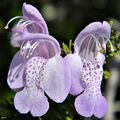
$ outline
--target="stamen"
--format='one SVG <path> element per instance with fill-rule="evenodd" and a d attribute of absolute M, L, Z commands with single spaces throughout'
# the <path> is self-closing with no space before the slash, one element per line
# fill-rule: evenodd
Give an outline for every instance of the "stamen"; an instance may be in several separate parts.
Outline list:
<path fill-rule="evenodd" d="M 26 27 L 31 24 L 35 22 L 33 21 L 27 21 L 29 22 L 26 21 L 25 27 Z M 23 23 L 23 25 L 24 25 L 24 24 Z"/>
<path fill-rule="evenodd" d="M 96 43 L 98 46 L 99 47 L 101 47 L 101 44 L 100 43 L 95 36 L 91 34 L 91 35 L 94 39 Z"/>
<path fill-rule="evenodd" d="M 30 50 L 29 50 L 27 55 L 28 57 L 32 55 L 34 51 L 39 44 L 39 42 L 36 42 L 31 46 Z"/>
<path fill-rule="evenodd" d="M 110 43 L 111 51 L 115 51 L 114 50 L 112 43 L 108 37 L 106 36 L 102 36 L 103 40 L 104 40 L 105 44 L 103 44 L 105 47 L 105 52 L 106 50 L 106 46 L 108 42 Z M 106 38 L 106 41 L 103 39 Z"/>
<path fill-rule="evenodd" d="M 92 35 L 94 34 L 90 34 L 88 35 L 82 39 L 80 44 L 79 45 L 79 51 L 81 47 L 81 46 L 86 38 L 90 36 L 89 42 L 87 46 L 88 47 L 90 46 L 90 44 L 89 46 L 90 42 L 92 39 L 93 37 L 93 41 L 94 40 L 92 44 L 91 49 L 91 51 L 94 46 L 94 43 L 96 43 L 96 44 L 98 48 L 101 48 L 101 45 L 99 41 L 97 40 L 96 36 Z M 82 52 L 84 52 L 83 57 L 85 57 L 86 58 L 88 54 L 89 53 L 87 53 L 89 49 L 87 48 L 86 49 L 86 50 Z M 99 51 L 95 51 L 95 55 L 96 53 L 97 52 Z M 94 42 L 94 41 L 95 41 L 96 42 Z M 85 52 L 86 52 L 86 53 L 85 54 Z"/>
<path fill-rule="evenodd" d="M 21 19 L 16 26 L 17 29 L 23 29 L 29 25 L 35 22 L 30 20 L 25 21 Z"/>
<path fill-rule="evenodd" d="M 23 21 L 25 20 L 22 21 L 18 24 L 17 25 L 18 27 L 21 23 L 21 26 L 25 26 L 25 27 L 30 24 L 34 22 L 32 21 L 27 20 L 29 21 Z"/>
<path fill-rule="evenodd" d="M 86 36 L 82 39 L 80 44 L 79 45 L 79 51 L 80 49 L 80 48 L 83 42 L 89 35 Z"/>
<path fill-rule="evenodd" d="M 95 51 L 93 55 L 94 56 L 98 55 L 97 54 L 100 50 L 100 46 L 97 42 L 93 42 L 92 46 L 91 47 L 92 50 L 94 48 Z M 95 46 L 97 47 L 94 47 Z"/>
<path fill-rule="evenodd" d="M 26 44 L 30 44 L 29 41 L 25 42 L 27 41 L 23 41 L 20 47 L 20 51 L 21 55 L 25 58 L 26 50 L 25 51 L 26 45 Z"/>
<path fill-rule="evenodd" d="M 109 42 L 111 47 L 111 51 L 115 51 L 114 50 L 113 46 L 110 40 L 107 41 Z"/>
<path fill-rule="evenodd" d="M 5 27 L 5 29 L 8 29 L 9 28 L 9 24 L 14 20 L 20 18 L 22 18 L 22 16 L 17 16 L 15 17 L 14 17 L 8 21 L 8 22 Z"/>
<path fill-rule="evenodd" d="M 88 37 L 90 36 L 94 38 L 95 42 L 99 45 L 97 46 L 101 46 L 99 41 L 98 41 L 94 35 L 90 34 L 88 35 L 82 39 L 80 44 L 79 47 L 80 48 L 83 42 L 83 40 L 84 40 Z"/>
<path fill-rule="evenodd" d="M 96 50 L 99 51 L 101 50 L 100 46 L 96 43 Z"/>
<path fill-rule="evenodd" d="M 33 53 L 36 47 L 39 45 L 39 42 L 35 42 L 33 45 L 30 44 L 30 41 L 27 41 L 26 43 L 24 42 L 24 43 L 22 43 L 22 45 L 21 45 L 21 53 L 23 55 L 24 58 L 29 58 Z M 25 43 L 25 44 L 24 43 Z"/>
<path fill-rule="evenodd" d="M 18 25 L 25 21 L 26 20 L 21 19 L 21 20 L 18 21 L 17 26 L 20 26 Z"/>
<path fill-rule="evenodd" d="M 92 38 L 92 36 L 91 36 L 88 42 L 85 53 L 85 57 L 86 59 L 89 54 L 89 49 Z"/>
<path fill-rule="evenodd" d="M 28 58 L 29 57 L 27 53 L 28 49 L 31 49 L 31 46 L 30 41 L 27 41 L 25 45 L 23 47 L 23 54 L 24 58 Z"/>

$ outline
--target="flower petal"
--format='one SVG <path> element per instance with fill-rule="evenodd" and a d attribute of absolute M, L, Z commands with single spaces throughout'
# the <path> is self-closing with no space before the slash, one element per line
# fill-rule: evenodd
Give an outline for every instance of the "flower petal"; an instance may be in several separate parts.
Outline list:
<path fill-rule="evenodd" d="M 23 82 L 24 76 L 24 70 L 25 68 L 23 64 L 23 59 L 19 52 L 17 52 L 12 61 L 10 65 L 10 68 L 8 74 L 7 82 L 10 88 L 14 90 L 17 90 L 23 88 L 24 84 L 24 80 Z"/>
<path fill-rule="evenodd" d="M 96 102 L 95 106 L 94 115 L 99 118 L 103 117 L 107 111 L 108 109 L 108 105 L 106 100 L 102 95 L 100 96 L 99 96 L 98 100 Z"/>
<path fill-rule="evenodd" d="M 40 92 L 36 91 L 37 93 L 36 95 L 38 96 L 33 97 L 34 95 L 34 90 L 32 94 L 32 91 L 27 90 L 27 88 L 24 89 L 16 94 L 14 98 L 14 103 L 15 107 L 20 113 L 24 113 L 24 114 L 29 112 L 30 110 L 30 114 L 31 112 L 32 116 L 37 117 L 39 117 L 43 115 L 47 112 L 49 108 L 49 104 L 47 99 L 43 92 L 39 91 Z"/>
<path fill-rule="evenodd" d="M 90 98 L 89 93 L 90 92 L 84 91 L 84 93 L 78 96 L 75 100 L 75 106 L 76 110 L 78 113 L 79 114 L 86 117 L 91 117 L 93 115 L 94 109 L 94 104 L 95 100 Z"/>
<path fill-rule="evenodd" d="M 81 78 L 80 74 L 82 65 L 82 62 L 80 56 L 77 54 L 70 54 L 68 55 L 64 58 L 67 65 L 69 66 L 69 70 L 71 71 L 71 79 L 72 83 L 70 91 L 70 94 L 75 95 L 76 95 L 80 94 L 83 90 L 84 89 L 82 85 L 80 79 L 81 79 L 80 76 Z"/>
<path fill-rule="evenodd" d="M 23 90 L 17 93 L 14 98 L 14 104 L 16 109 L 21 113 L 28 113 L 30 109 L 30 103 L 29 103 L 26 89 L 23 89 Z"/>
<path fill-rule="evenodd" d="M 47 25 L 44 20 L 42 16 L 37 9 L 33 6 L 29 4 L 24 3 L 22 9 L 23 14 L 23 18 L 27 20 L 31 20 L 35 21 L 35 22 L 28 26 L 28 30 L 31 32 L 35 32 L 40 33 L 49 34 L 48 31 Z"/>
<path fill-rule="evenodd" d="M 37 95 L 34 101 L 31 101 L 30 110 L 30 111 L 33 117 L 34 116 L 38 116 L 39 117 L 43 115 L 48 111 L 49 107 L 48 99 L 47 98 L 44 94 L 44 92 L 43 94 L 42 92 L 38 94 L 38 97 Z"/>
<path fill-rule="evenodd" d="M 54 101 L 58 103 L 63 102 L 66 98 L 68 96 L 71 85 L 71 82 L 69 76 L 70 78 L 69 74 L 68 69 L 64 62 L 64 60 L 61 56 L 57 55 L 56 56 L 48 60 L 48 61 L 45 68 L 44 77 L 43 90 L 45 90 L 46 94 Z"/>

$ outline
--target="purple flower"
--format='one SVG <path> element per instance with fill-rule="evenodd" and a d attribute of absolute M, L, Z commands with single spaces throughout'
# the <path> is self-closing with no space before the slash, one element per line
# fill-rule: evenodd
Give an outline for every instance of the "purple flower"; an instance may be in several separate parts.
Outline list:
<path fill-rule="evenodd" d="M 43 18 L 42 16 L 36 8 L 29 4 L 24 3 L 22 9 L 23 16 L 17 16 L 11 19 L 7 24 L 5 28 L 7 29 L 10 22 L 14 20 L 15 19 L 20 18 L 19 22 L 14 26 L 12 30 L 11 41 L 11 45 L 14 47 L 20 47 L 21 43 L 22 45 L 22 40 L 23 42 L 21 31 L 23 34 L 23 31 L 26 31 L 32 33 L 38 33 L 49 34 L 48 29 L 46 23 Z"/>
<path fill-rule="evenodd" d="M 105 56 L 101 53 L 99 52 L 103 49 L 107 50 L 106 49 L 106 43 L 109 41 L 111 29 L 108 23 L 104 21 L 103 23 L 97 22 L 92 23 L 87 26 L 83 31 L 81 31 L 75 40 L 74 46 L 75 52 L 74 54 L 70 54 L 65 57 L 65 60 L 66 62 L 69 66 L 71 70 L 72 82 L 71 91 L 70 89 L 70 94 L 75 95 L 75 96 L 78 95 L 78 96 L 75 100 L 75 105 L 74 103 L 77 112 L 81 115 L 86 117 L 90 117 L 94 114 L 96 117 L 100 118 L 104 116 L 107 111 L 108 107 L 106 99 L 102 96 L 101 91 L 101 84 L 103 73 L 103 66 L 105 58 Z"/>
<path fill-rule="evenodd" d="M 63 58 L 60 55 L 60 48 L 59 44 L 56 40 L 56 39 L 49 35 L 36 33 L 27 33 L 24 37 L 24 39 L 28 42 L 24 42 L 21 47 L 19 52 L 17 52 L 12 61 L 10 67 L 7 81 L 10 88 L 17 92 L 14 98 L 14 102 L 15 108 L 21 113 L 25 113 L 23 114 L 30 112 L 34 116 L 41 116 L 45 114 L 48 110 L 49 109 L 49 105 L 47 97 L 46 98 L 45 93 L 54 101 L 57 103 L 60 103 L 64 101 L 69 93 L 71 85 L 70 76 Z"/>

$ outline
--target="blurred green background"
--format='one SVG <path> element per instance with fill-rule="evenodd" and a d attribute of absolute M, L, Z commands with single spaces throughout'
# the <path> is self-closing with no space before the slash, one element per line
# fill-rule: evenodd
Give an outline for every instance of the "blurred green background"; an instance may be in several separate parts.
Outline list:
<path fill-rule="evenodd" d="M 114 23 L 113 28 L 119 31 L 120 29 L 120 22 L 119 24 L 120 16 L 120 0 L 25 0 L 0 0 L 0 120 L 32 120 L 43 120 L 41 119 L 48 120 L 84 120 L 85 118 L 77 114 L 74 109 L 73 105 L 74 101 L 74 97 L 69 96 L 66 101 L 62 104 L 55 104 L 53 101 L 49 100 L 51 105 L 50 104 L 51 107 L 46 115 L 41 118 L 33 118 L 30 114 L 24 115 L 19 114 L 14 108 L 13 103 L 13 97 L 15 93 L 10 89 L 9 88 L 6 81 L 7 81 L 7 74 L 9 67 L 9 65 L 15 53 L 18 49 L 14 48 L 11 47 L 10 42 L 10 29 L 9 30 L 5 30 L 4 27 L 6 24 L 12 17 L 22 15 L 22 10 L 21 12 L 22 4 L 25 2 L 31 4 L 37 8 L 41 13 L 45 19 L 47 23 L 49 30 L 50 34 L 53 36 L 62 44 L 62 42 L 68 44 L 70 39 L 74 40 L 80 31 L 87 25 L 92 22 L 97 21 L 102 21 L 106 20 L 108 21 L 112 19 Z M 15 21 L 10 24 L 10 28 L 14 25 Z M 92 117 L 92 120 L 96 120 L 99 118 Z M 120 116 L 118 114 L 117 118 L 120 120 Z M 104 92 L 104 88 L 105 84 L 103 84 L 103 90 Z"/>

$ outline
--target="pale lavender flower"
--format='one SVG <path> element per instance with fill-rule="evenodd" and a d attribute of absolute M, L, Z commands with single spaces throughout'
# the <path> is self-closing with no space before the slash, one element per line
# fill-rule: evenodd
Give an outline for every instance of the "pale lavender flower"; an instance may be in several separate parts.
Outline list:
<path fill-rule="evenodd" d="M 36 8 L 29 4 L 24 3 L 22 9 L 23 16 L 17 16 L 13 18 L 9 21 L 5 27 L 7 29 L 10 22 L 14 20 L 15 19 L 20 18 L 19 22 L 14 26 L 12 30 L 11 41 L 11 45 L 14 47 L 20 47 L 20 44 L 21 46 L 23 40 L 22 38 L 21 31 L 26 31 L 32 33 L 38 33 L 49 34 L 47 25 L 42 16 Z"/>
<path fill-rule="evenodd" d="M 63 102 L 66 98 L 70 90 L 71 84 L 69 73 L 66 65 L 63 58 L 60 55 L 60 48 L 59 44 L 56 40 L 56 39 L 49 35 L 36 33 L 29 33 L 25 34 L 24 39 L 28 42 L 24 42 L 21 47 L 19 52 L 17 52 L 12 61 L 10 67 L 7 81 L 10 88 L 17 92 L 14 98 L 14 102 L 15 108 L 21 113 L 25 113 L 23 114 L 30 112 L 34 116 L 41 116 L 45 114 L 48 110 L 49 109 L 49 105 L 48 100 L 44 93 L 46 93 L 48 97 L 57 103 L 59 103 Z"/>
<path fill-rule="evenodd" d="M 70 92 L 73 95 L 78 95 L 78 96 L 75 100 L 75 108 L 77 112 L 81 115 L 86 117 L 90 117 L 93 115 L 94 115 L 99 118 L 103 117 L 107 111 L 108 107 L 106 99 L 102 96 L 101 91 L 101 84 L 103 73 L 103 66 L 105 58 L 105 56 L 101 53 L 99 52 L 103 49 L 107 50 L 106 49 L 106 43 L 109 41 L 111 29 L 108 23 L 104 21 L 103 23 L 97 22 L 92 23 L 87 26 L 83 31 L 81 31 L 75 40 L 74 46 L 75 52 L 74 54 L 70 54 L 65 57 L 65 60 L 66 62 L 69 66 L 71 70 L 72 80 L 72 84 Z"/>

